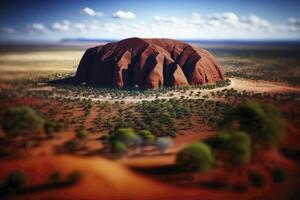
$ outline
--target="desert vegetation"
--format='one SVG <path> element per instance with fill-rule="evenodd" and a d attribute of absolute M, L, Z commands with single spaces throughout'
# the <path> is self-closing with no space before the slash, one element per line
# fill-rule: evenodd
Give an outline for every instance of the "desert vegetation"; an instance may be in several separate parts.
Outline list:
<path fill-rule="evenodd" d="M 43 191 L 56 188 L 70 187 L 71 186 L 78 183 L 81 179 L 83 174 L 79 171 L 73 171 L 63 177 L 62 177 L 60 172 L 54 172 L 50 174 L 48 180 L 44 180 L 44 182 L 39 184 L 40 185 L 33 185 L 33 186 L 28 184 L 30 177 L 25 172 L 21 171 L 11 171 L 6 177 L 4 183 L 0 186 L 1 195 L 4 195 L 4 197 L 9 194 L 21 194 L 19 195 L 25 194 L 29 192 Z"/>
<path fill-rule="evenodd" d="M 216 53 L 230 78 L 210 84 L 179 87 L 163 87 L 153 90 L 136 87 L 123 89 L 105 88 L 96 88 L 85 85 L 61 85 L 50 83 L 50 81 L 74 76 L 74 71 L 54 73 L 36 73 L 18 78 L 0 80 L 0 120 L 1 124 L 0 135 L 0 161 L 4 162 L 8 159 L 23 159 L 50 156 L 58 157 L 66 154 L 88 158 L 104 158 L 125 164 L 134 172 L 144 174 L 165 183 L 180 187 L 208 188 L 220 191 L 246 193 L 252 190 L 264 191 L 268 187 L 272 188 L 290 183 L 295 170 L 290 163 L 298 159 L 299 151 L 298 139 L 299 121 L 299 93 L 295 87 L 285 85 L 289 90 L 275 90 L 273 86 L 280 87 L 283 82 L 297 86 L 297 79 L 288 80 L 281 67 L 287 63 L 295 64 L 294 56 L 284 59 L 279 58 L 272 61 L 266 59 L 266 64 L 256 64 L 260 59 L 243 60 L 247 56 L 233 53 L 229 57 L 215 49 Z M 84 173 L 77 170 L 66 172 L 54 169 L 36 186 L 31 185 L 32 176 L 21 168 L 10 172 L 1 178 L 1 192 L 7 194 L 20 194 L 72 186 L 82 178 Z M 275 81 L 277 83 L 261 82 L 262 90 L 248 89 L 237 84 L 244 83 L 257 84 L 248 79 L 259 79 L 265 81 Z M 286 73 L 290 73 L 288 68 Z"/>
<path fill-rule="evenodd" d="M 199 155 L 202 158 L 208 160 L 204 163 L 211 163 L 215 156 L 217 160 L 221 160 L 223 164 L 232 167 L 239 167 L 246 164 L 253 159 L 262 156 L 264 151 L 269 151 L 273 148 L 276 148 L 282 140 L 283 134 L 283 120 L 279 111 L 275 108 L 269 105 L 260 104 L 253 102 L 246 102 L 239 105 L 226 113 L 223 118 L 219 123 L 218 128 L 220 129 L 216 136 L 210 137 L 203 142 L 194 143 L 184 149 L 177 154 L 178 165 L 186 165 L 188 166 L 193 163 L 199 163 L 198 166 L 199 170 L 203 166 L 205 170 L 209 168 L 195 158 L 193 160 L 193 154 Z M 183 164 L 184 157 L 191 160 Z M 201 156 L 200 150 L 201 151 L 206 152 L 207 155 Z M 184 156 L 186 151 L 191 153 Z M 199 151 L 198 153 L 192 153 L 195 151 Z M 212 155 L 212 151 L 214 152 L 214 156 Z"/>

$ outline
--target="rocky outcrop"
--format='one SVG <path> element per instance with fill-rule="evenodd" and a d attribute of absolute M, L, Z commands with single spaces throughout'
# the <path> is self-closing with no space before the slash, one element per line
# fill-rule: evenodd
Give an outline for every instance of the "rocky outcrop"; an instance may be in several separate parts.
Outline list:
<path fill-rule="evenodd" d="M 215 58 L 207 51 L 183 42 L 169 39 L 152 39 L 130 38 L 121 41 L 107 44 L 102 47 L 98 46 L 87 50 L 81 60 L 77 70 L 75 79 L 77 83 L 85 83 L 89 85 L 122 88 L 129 87 L 156 88 L 163 86 L 181 86 L 206 83 L 224 79 L 224 74 Z"/>

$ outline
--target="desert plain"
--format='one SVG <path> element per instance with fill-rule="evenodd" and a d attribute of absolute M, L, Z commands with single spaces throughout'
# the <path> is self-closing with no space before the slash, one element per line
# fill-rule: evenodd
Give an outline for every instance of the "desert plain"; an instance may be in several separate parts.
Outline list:
<path fill-rule="evenodd" d="M 85 51 L 85 47 L 62 46 L 18 46 L 7 48 L 2 47 L 0 53 L 0 118 L 3 123 L 6 110 L 17 106 L 30 106 L 46 121 L 55 123 L 54 130 L 45 129 L 41 133 L 11 138 L 6 136 L 2 127 L 0 131 L 0 185 L 4 185 L 6 177 L 13 171 L 22 171 L 26 176 L 26 185 L 17 190 L 7 190 L 3 187 L 0 192 L 0 199 L 192 199 L 297 199 L 299 192 L 300 116 L 300 73 L 299 48 L 295 46 L 254 46 L 250 48 L 245 45 L 231 46 L 203 46 L 216 57 L 225 73 L 225 80 L 198 86 L 184 87 L 164 87 L 156 89 L 134 89 L 96 88 L 83 85 L 68 85 L 52 84 L 51 81 L 75 75 L 79 63 Z M 251 161 L 238 169 L 227 168 L 223 162 L 207 172 L 193 172 L 181 170 L 176 161 L 177 153 L 195 141 L 204 141 L 218 133 L 218 122 L 223 119 L 228 110 L 246 101 L 252 101 L 271 105 L 280 110 L 284 121 L 284 135 L 278 147 L 266 152 L 259 161 Z M 131 128 L 137 132 L 146 129 L 151 132 L 152 143 L 129 145 L 125 148 L 110 146 L 110 134 L 118 128 Z"/>

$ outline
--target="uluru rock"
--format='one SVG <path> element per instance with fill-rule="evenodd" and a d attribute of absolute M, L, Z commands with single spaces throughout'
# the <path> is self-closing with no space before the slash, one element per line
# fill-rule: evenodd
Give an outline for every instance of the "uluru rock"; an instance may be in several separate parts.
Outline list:
<path fill-rule="evenodd" d="M 97 46 L 87 50 L 81 60 L 77 70 L 75 78 L 77 83 L 85 83 L 89 85 L 121 88 L 138 86 L 144 88 L 157 88 L 163 86 L 182 86 L 200 84 L 211 82 L 224 79 L 224 74 L 215 58 L 209 52 L 205 50 L 180 41 L 169 39 L 152 39 L 130 38 L 117 42 L 109 43 L 103 46 Z"/>

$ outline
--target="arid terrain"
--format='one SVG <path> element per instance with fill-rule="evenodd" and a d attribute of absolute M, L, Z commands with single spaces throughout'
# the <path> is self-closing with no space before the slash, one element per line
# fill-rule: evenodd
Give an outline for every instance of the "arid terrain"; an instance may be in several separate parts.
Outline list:
<path fill-rule="evenodd" d="M 176 87 L 163 87 L 155 89 L 137 89 L 95 88 L 84 85 L 69 85 L 53 84 L 51 81 L 74 76 L 85 49 L 81 48 L 63 47 L 49 48 L 45 47 L 33 48 L 26 47 L 1 49 L 0 54 L 0 122 L 4 124 L 6 110 L 19 106 L 29 106 L 44 120 L 44 129 L 36 134 L 21 134 L 14 137 L 8 137 L 4 129 L 0 128 L 0 199 L 150 199 L 279 199 L 298 199 L 300 182 L 300 72 L 299 49 L 295 47 L 254 47 L 248 48 L 244 46 L 232 47 L 206 47 L 217 59 L 225 73 L 225 80 L 205 84 Z M 282 113 L 284 123 L 283 136 L 277 147 L 267 151 L 263 155 L 255 157 L 241 167 L 227 166 L 224 160 L 206 172 L 183 171 L 178 165 L 177 154 L 183 149 L 196 141 L 204 141 L 219 134 L 219 122 L 226 117 L 231 109 L 249 101 L 271 105 Z M 26 183 L 16 190 L 5 187 L 7 176 L 13 171 L 22 171 L 26 176 Z M 131 144 L 121 144 L 114 141 L 118 130 L 135 131 L 140 136 Z"/>

